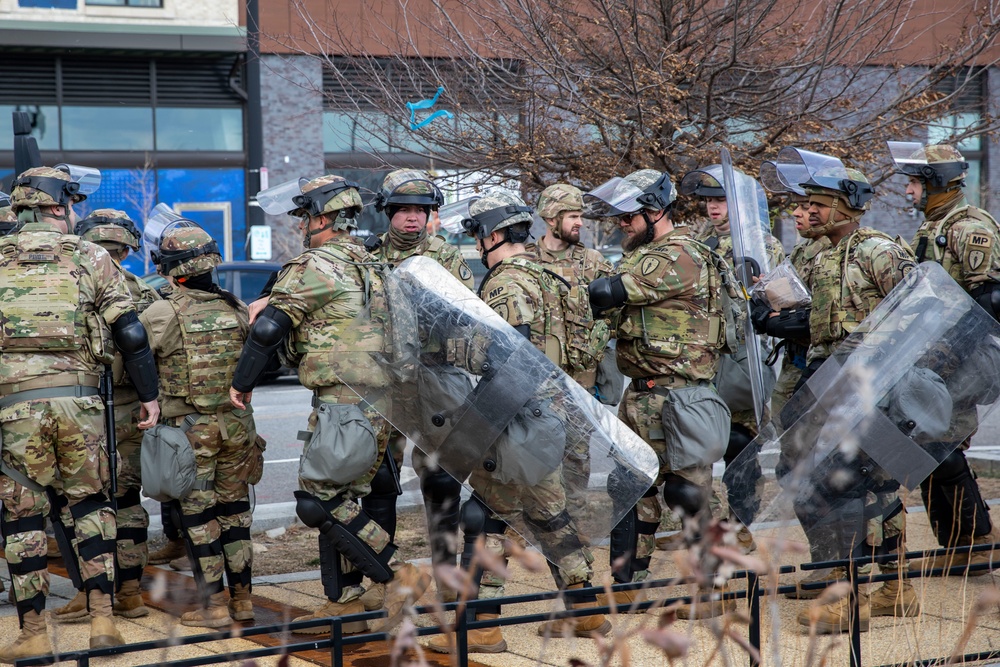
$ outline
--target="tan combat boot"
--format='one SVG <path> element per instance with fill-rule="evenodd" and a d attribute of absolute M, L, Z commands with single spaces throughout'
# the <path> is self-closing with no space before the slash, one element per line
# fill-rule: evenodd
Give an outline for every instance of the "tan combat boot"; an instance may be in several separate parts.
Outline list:
<path fill-rule="evenodd" d="M 115 596 L 115 601 L 113 607 L 113 614 L 127 618 L 137 618 L 146 616 L 151 612 L 145 605 L 141 594 L 140 583 L 138 580 L 123 581 L 120 589 Z"/>
<path fill-rule="evenodd" d="M 87 593 L 84 591 L 78 591 L 74 597 L 65 605 L 51 612 L 51 618 L 55 623 L 78 622 L 89 617 L 89 612 L 87 606 Z"/>
<path fill-rule="evenodd" d="M 52 537 L 47 537 L 46 550 L 46 557 L 52 559 L 56 559 L 61 557 L 61 552 L 57 540 Z"/>
<path fill-rule="evenodd" d="M 169 541 L 161 548 L 148 554 L 148 564 L 153 565 L 159 565 L 166 564 L 173 560 L 186 556 L 186 551 L 183 539 Z"/>
<path fill-rule="evenodd" d="M 965 577 L 975 577 L 987 575 L 993 569 L 1000 566 L 1000 557 L 994 549 L 984 551 L 959 553 L 949 552 L 940 556 L 910 561 L 908 570 L 913 571 L 927 571 L 940 568 L 962 568 L 946 572 L 946 576 Z M 1000 536 L 996 535 L 995 530 L 988 534 L 980 537 L 960 536 L 956 541 L 956 546 L 971 546 L 1000 542 Z M 991 564 L 990 568 L 971 571 L 966 570 L 969 565 Z"/>
<path fill-rule="evenodd" d="M 373 625 L 373 632 L 391 632 L 399 623 L 404 607 L 414 606 L 427 589 L 432 579 L 430 573 L 423 569 L 419 569 L 410 563 L 404 563 L 394 574 L 393 579 L 386 584 L 386 594 L 384 607 L 387 613 L 387 618 L 376 620 Z"/>
<path fill-rule="evenodd" d="M 500 626 L 487 629 L 469 630 L 467 634 L 468 638 L 468 653 L 501 653 L 507 651 L 507 644 L 502 634 Z M 433 637 L 425 646 L 431 650 L 440 653 L 454 653 L 456 645 L 455 633 L 444 633 Z M 477 620 L 492 620 L 498 618 L 498 614 L 477 613 Z"/>
<path fill-rule="evenodd" d="M 566 637 L 572 635 L 578 637 L 590 637 L 595 633 L 605 637 L 612 629 L 611 622 L 601 614 L 552 620 L 540 624 L 537 629 L 537 634 L 544 637 Z M 567 609 L 582 609 L 602 606 L 598 600 L 583 602 L 572 602 L 566 597 Z M 568 587 L 569 590 L 584 588 L 582 584 L 573 584 Z"/>
<path fill-rule="evenodd" d="M 364 607 L 365 611 L 375 611 L 380 610 L 384 607 L 386 594 L 386 587 L 385 583 L 373 583 L 365 592 L 360 599 Z"/>
<path fill-rule="evenodd" d="M 795 583 L 796 590 L 784 594 L 787 598 L 803 600 L 809 600 L 818 598 L 823 592 L 824 588 L 820 587 L 809 589 L 802 588 L 803 584 L 825 583 L 828 585 L 832 584 L 839 580 L 847 580 L 847 569 L 842 567 L 832 568 L 832 569 L 825 573 L 824 570 L 813 570 L 808 572 L 805 576 Z"/>
<path fill-rule="evenodd" d="M 188 571 L 192 571 L 191 559 L 186 555 L 182 556 L 182 557 L 171 560 L 169 563 L 170 568 L 174 570 L 183 572 Z"/>
<path fill-rule="evenodd" d="M 254 620 L 255 616 L 251 599 L 251 594 L 249 586 L 241 584 L 236 584 L 233 589 L 230 600 L 228 604 L 228 611 L 233 620 L 240 621 Z"/>
<path fill-rule="evenodd" d="M 217 628 L 230 626 L 234 620 L 230 617 L 227 601 L 227 595 L 224 590 L 210 595 L 207 607 L 185 613 L 181 616 L 180 623 L 185 626 L 194 627 Z"/>
<path fill-rule="evenodd" d="M 750 554 L 758 548 L 750 530 L 745 526 L 741 526 L 736 535 L 737 543 L 745 554 Z"/>
<path fill-rule="evenodd" d="M 799 624 L 808 627 L 815 623 L 817 634 L 828 634 L 850 632 L 852 613 L 849 595 L 844 597 L 832 603 L 825 605 L 811 604 L 809 608 L 799 613 L 797 619 Z M 861 632 L 867 632 L 869 628 L 870 610 L 869 602 L 865 594 L 859 592 L 859 624 Z"/>
<path fill-rule="evenodd" d="M 292 622 L 308 621 L 333 617 L 345 616 L 364 613 L 365 609 L 359 597 L 356 597 L 347 601 L 327 601 L 323 607 L 310 614 L 294 618 Z M 342 628 L 344 635 L 364 633 L 368 631 L 367 621 L 361 620 L 343 623 Z M 307 628 L 297 628 L 291 631 L 295 634 L 304 634 L 311 635 L 329 633 L 329 626 L 320 625 Z"/>
<path fill-rule="evenodd" d="M 667 536 L 656 538 L 656 547 L 658 550 L 671 551 L 677 551 L 687 549 L 688 546 L 685 542 L 683 531 L 679 531 Z"/>
<path fill-rule="evenodd" d="M 899 578 L 900 570 L 882 566 L 883 574 L 896 574 L 897 578 L 884 582 L 881 588 L 869 594 L 870 604 L 870 616 L 875 617 L 881 616 L 912 617 L 918 616 L 920 612 L 920 602 L 914 589 L 908 580 Z"/>
<path fill-rule="evenodd" d="M 91 649 L 106 648 L 123 645 L 125 641 L 118 631 L 112 619 L 113 609 L 110 595 L 96 589 L 88 592 L 91 620 L 91 631 L 89 644 Z"/>
<path fill-rule="evenodd" d="M 48 635 L 45 617 L 32 610 L 24 614 L 22 628 L 20 634 L 14 642 L 0 649 L 0 662 L 7 663 L 13 663 L 19 659 L 49 654 L 53 652 Z"/>
<path fill-rule="evenodd" d="M 699 589 L 697 595 L 702 596 L 708 593 L 713 593 L 709 599 L 696 599 L 690 604 L 682 605 L 676 609 L 677 618 L 684 620 L 704 620 L 720 616 L 726 613 L 736 612 L 737 607 L 735 599 L 716 599 L 729 591 L 728 583 L 723 586 L 710 589 Z"/>

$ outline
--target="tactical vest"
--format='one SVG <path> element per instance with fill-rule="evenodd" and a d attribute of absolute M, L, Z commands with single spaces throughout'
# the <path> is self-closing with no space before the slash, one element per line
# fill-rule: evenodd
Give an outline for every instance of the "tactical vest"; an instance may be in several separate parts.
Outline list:
<path fill-rule="evenodd" d="M 182 340 L 182 349 L 162 360 L 158 368 L 161 388 L 166 395 L 183 399 L 201 414 L 216 414 L 219 408 L 229 408 L 229 390 L 245 338 L 236 313 L 222 297 L 208 300 L 197 300 L 180 290 L 167 299 L 177 318 Z"/>
<path fill-rule="evenodd" d="M 7 352 L 56 352 L 81 350 L 89 345 L 88 314 L 81 303 L 80 266 L 75 257 L 79 251 L 80 237 L 47 233 L 23 233 L 16 235 L 14 242 L 3 244 L 0 262 L 0 331 L 0 350 Z"/>
<path fill-rule="evenodd" d="M 973 219 L 981 222 L 994 230 L 995 238 L 1000 239 L 1000 224 L 988 212 L 973 206 L 967 205 L 958 207 L 951 211 L 931 228 L 926 228 L 922 234 L 919 229 L 917 235 L 914 239 L 916 260 L 920 262 L 932 260 L 942 265 L 946 272 L 957 280 L 959 276 L 953 273 L 953 268 L 960 259 L 955 255 L 955 249 L 951 247 L 949 234 L 953 225 L 957 222 L 964 219 Z M 991 262 L 993 257 L 986 257 L 984 261 Z M 939 244 L 937 239 L 943 239 L 944 243 Z M 932 256 L 927 256 L 929 250 Z"/>
<path fill-rule="evenodd" d="M 544 352 L 546 356 L 566 372 L 571 374 L 596 368 L 610 335 L 606 322 L 602 320 L 595 322 L 593 318 L 586 286 L 579 284 L 573 284 L 552 271 L 522 257 L 507 258 L 499 267 L 514 267 L 530 275 L 539 284 L 542 295 L 544 317 L 532 327 L 532 343 Z M 483 284 L 487 283 L 488 275 Z"/>
<path fill-rule="evenodd" d="M 655 249 L 675 261 L 686 249 L 699 257 L 707 268 L 708 278 L 706 306 L 703 310 L 689 300 L 669 299 L 643 306 L 626 306 L 618 326 L 618 339 L 641 339 L 644 353 L 670 359 L 681 357 L 688 346 L 695 345 L 725 352 L 734 352 L 737 348 L 735 319 L 738 311 L 731 302 L 737 296 L 728 263 L 719 255 L 701 243 L 689 238 L 669 238 Z M 646 255 L 640 252 L 633 256 L 633 262 Z"/>
<path fill-rule="evenodd" d="M 381 264 L 372 261 L 372 256 L 361 246 L 353 243 L 339 242 L 325 245 L 305 252 L 295 262 L 315 261 L 315 269 L 327 275 L 342 275 L 345 282 L 352 280 L 357 289 L 345 289 L 347 303 L 331 301 L 308 313 L 289 338 L 294 360 L 298 362 L 300 378 L 305 386 L 312 388 L 333 386 L 342 383 L 372 387 L 385 386 L 387 381 L 371 354 L 385 352 L 388 311 L 384 295 Z M 353 322 L 367 307 L 371 315 L 362 327 Z"/>
<path fill-rule="evenodd" d="M 856 257 L 858 245 L 869 239 L 882 239 L 892 242 L 892 237 L 871 228 L 861 227 L 843 241 L 844 248 L 838 246 L 823 251 L 813 264 L 811 279 L 812 306 L 810 316 L 810 341 L 813 346 L 843 340 L 878 306 L 883 296 L 861 266 L 860 258 Z"/>

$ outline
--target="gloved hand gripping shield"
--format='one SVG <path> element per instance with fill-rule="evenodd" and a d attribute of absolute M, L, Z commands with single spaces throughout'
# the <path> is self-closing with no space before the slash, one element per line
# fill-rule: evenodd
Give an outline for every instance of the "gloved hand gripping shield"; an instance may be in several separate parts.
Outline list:
<path fill-rule="evenodd" d="M 733 167 L 728 149 L 721 149 L 722 164 L 706 168 L 706 172 L 725 187 L 736 277 L 742 287 L 743 307 L 746 313 L 744 320 L 742 343 L 747 347 L 748 366 L 755 417 L 758 427 L 763 420 L 765 409 L 769 396 L 764 387 L 762 364 L 764 357 L 761 341 L 752 325 L 750 295 L 753 285 L 753 278 L 767 273 L 771 268 L 764 236 L 770 232 L 770 225 L 766 195 L 760 184 L 754 179 Z"/>
<path fill-rule="evenodd" d="M 387 385 L 362 397 L 443 469 L 464 484 L 471 473 L 488 474 L 491 482 L 504 483 L 515 495 L 518 488 L 531 489 L 553 476 L 561 481 L 560 465 L 575 443 L 588 442 L 592 463 L 587 510 L 579 511 L 568 506 L 564 509 L 584 544 L 608 536 L 621 517 L 609 509 L 607 476 L 613 472 L 615 507 L 630 508 L 653 484 L 659 469 L 656 454 L 593 396 L 552 363 L 527 340 L 433 259 L 416 256 L 409 258 L 384 279 L 388 316 L 387 352 L 349 354 L 344 364 L 367 363 L 375 357 L 389 379 Z M 553 544 L 546 529 L 523 520 L 532 510 L 524 506 L 517 516 L 502 517 L 555 563 L 565 545 Z M 367 330 L 375 314 L 370 312 L 358 318 L 348 330 Z"/>
<path fill-rule="evenodd" d="M 913 489 L 926 478 L 976 427 L 993 409 L 1000 394 L 1000 325 L 974 302 L 937 263 L 923 263 L 909 274 L 814 373 L 783 409 L 782 422 L 790 425 L 779 435 L 770 423 L 725 472 L 723 480 L 732 492 L 760 499 L 765 480 L 776 480 L 779 493 L 763 510 L 759 501 L 744 504 L 739 519 L 746 525 L 797 518 L 808 535 L 824 527 L 836 527 L 829 558 L 848 558 L 865 539 L 865 523 L 889 517 L 899 509 L 898 489 Z M 757 461 L 763 469 L 774 471 L 758 482 Z"/>

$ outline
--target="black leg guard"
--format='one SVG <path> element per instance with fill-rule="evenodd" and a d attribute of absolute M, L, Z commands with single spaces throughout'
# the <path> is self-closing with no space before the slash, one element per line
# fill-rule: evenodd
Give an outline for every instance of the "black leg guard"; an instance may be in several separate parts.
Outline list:
<path fill-rule="evenodd" d="M 171 508 L 173 502 L 161 503 L 161 519 L 164 536 L 170 541 L 174 542 L 181 539 L 181 536 Z"/>
<path fill-rule="evenodd" d="M 622 518 L 611 532 L 610 539 L 609 557 L 613 571 L 613 577 L 617 583 L 631 583 L 635 574 L 649 569 L 650 557 L 636 558 L 639 534 L 654 535 L 659 526 L 652 522 L 639 521 L 637 509 L 633 506 L 627 510 Z M 644 493 L 643 498 L 655 497 L 657 493 L 657 487 L 651 487 Z M 612 471 L 608 479 L 608 492 L 613 494 L 614 484 L 612 478 L 616 471 Z"/>
<path fill-rule="evenodd" d="M 389 463 L 391 456 L 387 453 L 371 482 L 371 490 L 369 494 L 361 499 L 361 505 L 364 511 L 382 527 L 390 535 L 390 539 L 394 541 L 397 522 L 397 503 L 399 482 L 394 471 L 395 467 Z"/>
<path fill-rule="evenodd" d="M 16 605 L 16 609 L 19 621 L 19 627 L 23 629 L 24 617 L 29 611 L 35 611 L 37 614 L 42 615 L 45 607 L 45 596 L 40 593 L 27 600 L 17 600 Z"/>
<path fill-rule="evenodd" d="M 298 490 L 293 493 L 297 499 L 296 512 L 305 525 L 318 528 L 321 533 L 328 534 L 336 547 L 357 569 L 377 583 L 385 583 L 391 580 L 393 576 L 389 563 L 396 549 L 395 545 L 390 543 L 382 552 L 377 553 L 366 543 L 358 537 L 358 533 L 371 519 L 363 509 L 355 519 L 346 525 L 339 523 L 333 518 L 332 513 L 342 502 L 350 502 L 338 497 L 328 501 L 321 501 L 305 491 Z"/>
<path fill-rule="evenodd" d="M 731 475 L 723 477 L 727 488 L 727 499 L 730 511 L 745 524 L 751 524 L 759 509 L 760 499 L 757 487 L 763 475 L 759 460 L 755 456 L 752 462 L 744 459 L 737 470 L 733 469 Z M 753 434 L 743 426 L 733 424 L 731 428 L 728 448 L 724 456 L 727 474 L 731 469 L 731 465 L 753 441 Z"/>
<path fill-rule="evenodd" d="M 974 475 L 961 449 L 955 449 L 928 478 L 921 483 L 921 494 L 932 529 L 942 547 L 952 547 L 959 543 L 959 538 L 977 537 L 989 534 L 992 528 L 988 507 L 983 499 Z"/>
<path fill-rule="evenodd" d="M 210 595 L 223 591 L 224 585 L 221 578 L 215 582 L 207 582 L 199 558 L 224 555 L 221 540 L 217 540 L 207 545 L 195 545 L 190 536 L 187 529 L 202 525 L 215 518 L 215 507 L 210 508 L 204 512 L 196 515 L 185 515 L 181 513 L 180 502 L 170 502 L 174 522 L 181 530 L 185 545 L 192 568 L 192 573 L 197 586 L 202 606 L 207 608 Z"/>
<path fill-rule="evenodd" d="M 142 544 L 148 541 L 148 530 L 144 527 L 122 527 L 118 525 L 117 530 L 117 540 L 130 540 L 135 544 Z M 127 491 L 117 499 L 117 508 L 119 512 L 141 505 L 141 498 L 139 488 L 134 488 Z M 144 569 L 140 566 L 127 568 L 118 567 L 115 585 L 116 590 L 120 590 L 123 581 L 140 580 Z"/>
<path fill-rule="evenodd" d="M 432 472 L 426 471 L 421 480 L 421 485 L 430 536 L 431 557 L 433 565 L 446 564 L 455 565 L 457 555 L 457 537 L 460 518 L 461 484 L 445 471 L 440 469 Z"/>
<path fill-rule="evenodd" d="M 252 593 L 252 570 L 249 564 L 240 572 L 236 572 L 231 569 L 229 559 L 225 558 L 225 565 L 226 581 L 231 594 L 235 594 L 235 585 L 240 584 L 248 588 Z M 234 517 L 251 511 L 250 500 L 244 499 L 227 503 L 216 503 L 215 508 L 215 514 L 222 527 L 225 517 Z M 221 531 L 220 537 L 224 554 L 226 545 L 243 542 L 250 544 L 252 549 L 250 529 L 242 526 L 231 526 Z"/>
<path fill-rule="evenodd" d="M 103 555 L 111 555 L 117 565 L 117 546 L 115 540 L 104 540 L 99 534 L 76 542 L 76 550 L 81 561 L 88 561 Z M 84 517 L 101 509 L 112 510 L 112 504 L 104 494 L 96 494 L 86 498 L 70 507 L 70 512 L 76 522 Z M 114 582 L 108 578 L 108 574 L 103 574 L 84 580 L 82 588 L 87 591 L 97 589 L 109 595 L 114 595 Z M 56 528 L 56 533 L 60 529 Z"/>
<path fill-rule="evenodd" d="M 40 515 L 31 516 L 16 520 L 7 520 L 5 511 L 3 512 L 2 527 L 4 536 L 11 536 L 21 532 L 27 532 L 44 531 L 44 517 Z M 24 575 L 47 568 L 47 557 L 43 555 L 23 559 L 18 563 L 7 562 L 8 573 L 12 578 L 16 575 Z M 26 613 L 33 610 L 39 614 L 43 613 L 45 605 L 45 597 L 40 593 L 27 600 L 16 599 L 16 607 L 21 627 L 23 627 L 23 618 Z M 64 560 L 76 559 L 71 546 Z M 12 582 L 12 590 L 16 596 L 17 589 Z"/>
<path fill-rule="evenodd" d="M 698 516 L 707 510 L 709 495 L 708 490 L 689 481 L 681 476 L 667 472 L 664 478 L 663 495 L 665 503 L 671 510 L 681 512 L 684 517 L 692 518 Z"/>
<path fill-rule="evenodd" d="M 321 580 L 324 589 L 324 593 L 330 601 L 337 601 L 341 596 L 344 588 L 350 586 L 362 586 L 364 574 L 357 569 L 345 574 L 342 571 L 340 555 L 335 544 L 328 534 L 320 533 L 318 537 L 320 562 Z"/>
<path fill-rule="evenodd" d="M 478 496 L 474 495 L 461 506 L 461 521 L 464 537 L 464 545 L 461 557 L 461 566 L 463 570 L 470 571 L 471 566 L 475 551 L 475 545 L 479 536 L 489 533 L 496 534 L 504 534 L 507 525 L 502 521 L 492 518 L 492 512 Z M 479 586 L 484 572 L 482 568 L 478 566 L 471 576 L 472 584 L 474 588 L 473 597 L 478 596 Z M 477 609 L 479 614 L 501 614 L 501 606 L 497 605 Z"/>

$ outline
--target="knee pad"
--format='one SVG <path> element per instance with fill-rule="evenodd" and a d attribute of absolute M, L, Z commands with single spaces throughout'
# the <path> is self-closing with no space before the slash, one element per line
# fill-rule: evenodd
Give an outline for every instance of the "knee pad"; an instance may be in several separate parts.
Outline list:
<path fill-rule="evenodd" d="M 330 532 L 333 526 L 334 522 L 330 512 L 341 503 L 334 501 L 322 501 L 304 491 L 297 490 L 293 492 L 296 499 L 296 513 L 300 520 L 307 526 L 317 528 L 324 534 Z"/>
<path fill-rule="evenodd" d="M 667 473 L 664 478 L 663 499 L 667 506 L 673 510 L 679 510 L 689 517 L 694 517 L 707 506 L 708 496 L 708 491 L 704 488 L 695 484 L 684 478 L 672 473 Z"/>
<path fill-rule="evenodd" d="M 932 473 L 930 479 L 932 483 L 946 485 L 956 485 L 963 481 L 966 477 L 973 477 L 972 472 L 968 465 L 964 451 L 959 447 L 946 456 Z"/>
<path fill-rule="evenodd" d="M 433 503 L 440 505 L 461 496 L 462 485 L 447 472 L 439 468 L 432 472 L 427 470 L 421 479 L 421 490 L 425 497 Z"/>
<path fill-rule="evenodd" d="M 478 496 L 473 495 L 469 500 L 462 504 L 460 519 L 462 529 L 467 537 L 490 533 L 495 534 L 504 534 L 507 525 L 502 521 L 491 517 L 492 512 Z"/>
<path fill-rule="evenodd" d="M 744 450 L 753 441 L 753 436 L 748 429 L 738 424 L 732 424 L 730 430 L 728 446 L 723 458 L 726 465 L 729 466 Z"/>
<path fill-rule="evenodd" d="M 370 496 L 397 496 L 397 480 L 392 468 L 389 466 L 388 459 L 391 453 L 387 452 L 383 458 L 382 462 L 371 481 Z"/>

